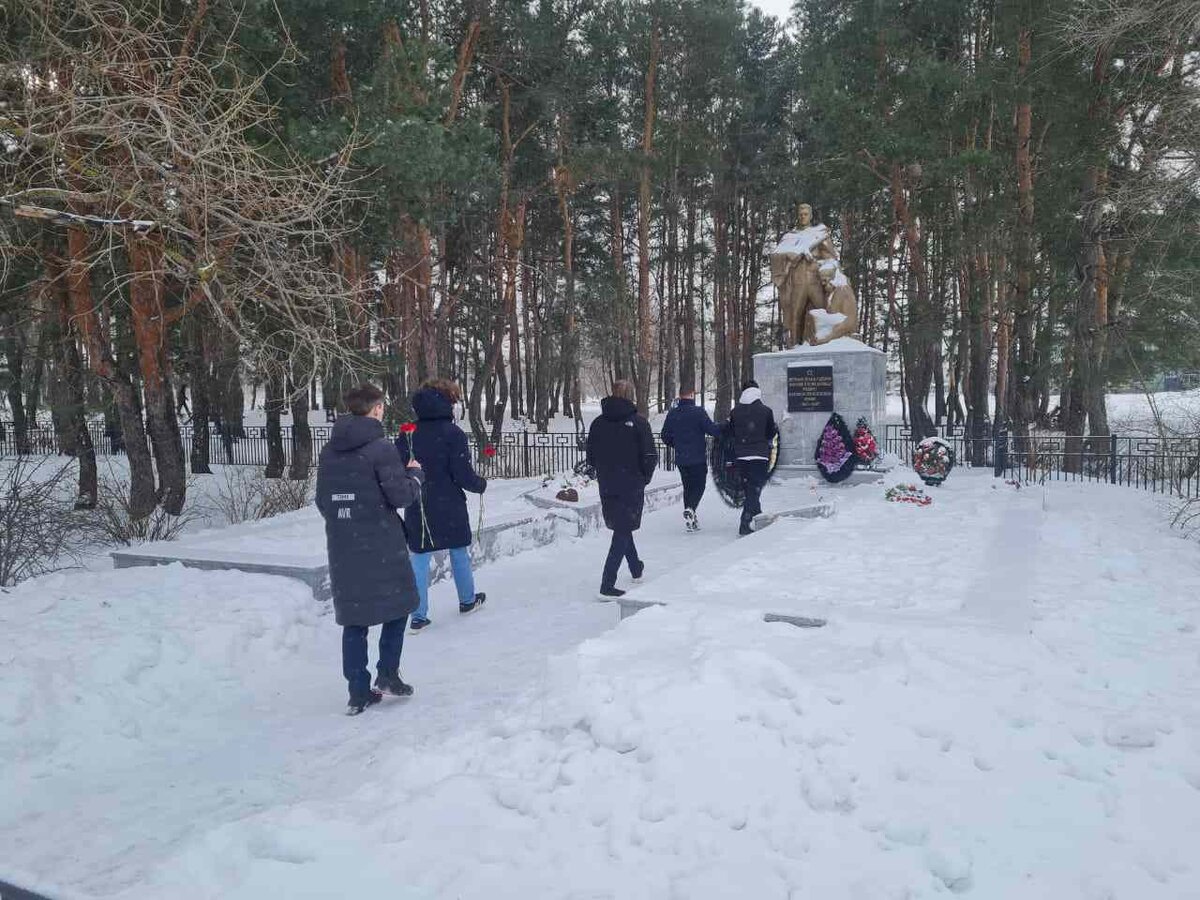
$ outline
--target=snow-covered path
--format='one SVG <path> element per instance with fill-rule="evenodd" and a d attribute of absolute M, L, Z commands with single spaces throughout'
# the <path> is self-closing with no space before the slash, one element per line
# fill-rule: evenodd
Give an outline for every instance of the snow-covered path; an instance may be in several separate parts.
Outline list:
<path fill-rule="evenodd" d="M 608 532 L 498 561 L 477 572 L 477 587 L 490 595 L 486 608 L 476 615 L 459 618 L 451 582 L 433 587 L 432 628 L 407 638 L 401 671 L 417 689 L 413 701 L 391 701 L 353 721 L 341 715 L 345 695 L 340 673 L 340 633 L 329 616 L 317 616 L 307 589 L 282 579 L 171 568 L 99 573 L 83 596 L 77 574 L 50 578 L 17 591 L 18 603 L 0 607 L 0 628 L 14 639 L 20 633 L 37 647 L 33 661 L 16 645 L 0 644 L 0 672 L 19 660 L 17 675 L 37 691 L 32 702 L 55 706 L 58 723 L 39 720 L 36 710 L 0 708 L 0 725 L 12 727 L 10 740 L 27 743 L 19 769 L 8 765 L 0 779 L 0 840 L 22 869 L 89 893 L 104 894 L 139 882 L 148 867 L 190 835 L 278 804 L 338 799 L 379 773 L 372 769 L 381 753 L 409 747 L 414 754 L 485 723 L 520 694 L 542 687 L 548 658 L 616 625 L 617 607 L 595 599 Z M 700 512 L 706 528 L 697 535 L 684 534 L 677 506 L 649 515 L 638 537 L 647 566 L 646 582 L 700 559 L 736 538 L 736 517 L 710 489 Z M 72 604 L 86 605 L 81 621 L 93 627 L 97 603 L 118 614 L 110 633 L 75 631 L 70 622 Z M 212 614 L 228 623 L 201 646 L 187 646 L 188 617 Z M 83 710 L 95 710 L 96 747 L 65 748 Z M 82 663 L 55 657 L 55 650 L 92 645 L 104 642 L 101 660 L 87 649 Z M 161 604 L 177 604 L 157 623 L 134 618 Z M 38 612 L 34 624 L 10 622 L 16 608 Z M 229 630 L 250 621 L 250 634 Z M 122 708 L 131 695 L 138 706 Z"/>
<path fill-rule="evenodd" d="M 307 900 L 369 895 L 476 900 L 546 898 L 785 898 L 933 900 L 956 892 L 981 900 L 1192 900 L 1200 894 L 1200 597 L 1200 549 L 1167 526 L 1161 498 L 1107 485 L 1006 486 L 983 473 L 957 470 L 927 508 L 885 502 L 879 485 L 837 489 L 836 519 L 782 522 L 735 544 L 735 514 L 709 495 L 702 535 L 683 535 L 677 508 L 650 515 L 638 540 L 653 578 L 638 593 L 673 604 L 616 624 L 616 609 L 593 600 L 605 544 L 602 535 L 541 549 L 485 567 L 478 580 L 491 599 L 485 612 L 460 620 L 449 583 L 435 589 L 432 630 L 407 640 L 404 668 L 418 697 L 345 719 L 336 629 L 298 585 L 264 577 L 170 569 L 55 576 L 24 586 L 0 601 L 0 859 L 37 877 L 123 900 L 256 900 L 267 895 Z M 830 619 L 821 630 L 764 623 L 760 611 L 778 606 Z M 814 494 L 796 483 L 765 495 L 767 509 Z"/>

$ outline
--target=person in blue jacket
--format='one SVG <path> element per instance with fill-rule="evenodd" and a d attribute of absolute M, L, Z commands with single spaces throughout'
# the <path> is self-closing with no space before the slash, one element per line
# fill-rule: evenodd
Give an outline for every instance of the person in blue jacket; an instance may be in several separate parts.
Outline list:
<path fill-rule="evenodd" d="M 697 405 L 694 390 L 688 388 L 681 391 L 679 399 L 669 412 L 664 423 L 661 433 L 663 443 L 674 449 L 676 466 L 680 474 L 684 492 L 684 518 L 686 530 L 693 533 L 699 530 L 697 509 L 705 491 L 707 479 L 707 436 L 718 437 L 721 433 L 721 427 L 714 423 L 703 406 Z"/>
<path fill-rule="evenodd" d="M 476 473 L 472 464 L 466 434 L 453 422 L 453 407 L 461 398 L 461 388 L 449 379 L 436 379 L 426 382 L 412 398 L 412 408 L 417 417 L 416 430 L 397 439 L 396 444 L 404 462 L 414 456 L 424 471 L 425 479 L 421 497 L 406 507 L 404 515 L 405 530 L 420 601 L 411 618 L 410 629 L 415 634 L 430 624 L 428 598 L 430 565 L 434 551 L 447 550 L 459 601 L 459 612 L 465 614 L 477 610 L 486 600 L 485 593 L 476 593 L 469 552 L 472 536 L 465 492 L 483 494 L 488 482 Z"/>

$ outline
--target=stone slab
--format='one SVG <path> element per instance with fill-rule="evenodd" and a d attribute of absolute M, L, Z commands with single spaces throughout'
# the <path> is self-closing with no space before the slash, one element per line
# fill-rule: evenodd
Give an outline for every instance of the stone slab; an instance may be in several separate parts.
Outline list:
<path fill-rule="evenodd" d="M 816 444 L 829 417 L 829 412 L 787 412 L 787 371 L 789 365 L 831 364 L 833 369 L 834 390 L 833 407 L 846 421 L 851 431 L 860 417 L 865 417 L 878 437 L 886 424 L 886 354 L 851 338 L 842 338 L 817 346 L 805 345 L 773 353 L 755 354 L 754 373 L 763 395 L 763 402 L 773 409 L 780 432 L 780 466 L 811 466 L 815 457 Z"/>
<path fill-rule="evenodd" d="M 201 541 L 191 546 L 186 539 L 110 552 L 115 569 L 176 563 L 203 570 L 231 570 L 293 578 L 308 584 L 316 600 L 327 600 L 331 598 L 327 556 L 296 556 L 205 547 Z M 470 550 L 473 567 L 550 543 L 555 539 L 558 524 L 553 514 L 533 513 L 527 516 L 491 524 L 481 529 L 478 540 L 472 543 Z M 430 581 L 436 583 L 451 576 L 448 551 L 437 551 L 431 560 Z"/>
<path fill-rule="evenodd" d="M 128 550 L 114 550 L 111 554 L 114 569 L 128 569 L 137 566 L 166 566 L 176 562 L 191 569 L 205 569 L 209 571 L 231 569 L 256 575 L 277 575 L 287 578 L 294 578 L 308 585 L 317 600 L 329 600 L 329 562 L 326 558 L 297 557 L 266 553 L 244 553 L 226 550 L 207 550 L 202 547 L 189 547 L 182 542 L 168 541 L 159 546 L 145 545 Z"/>
<path fill-rule="evenodd" d="M 562 501 L 550 498 L 538 497 L 531 494 L 524 497 L 532 504 L 540 508 L 553 511 L 576 523 L 576 536 L 581 537 L 604 528 L 601 502 L 597 501 L 589 503 Z M 682 499 L 682 486 L 677 483 L 646 488 L 644 513 L 648 514 L 674 504 Z"/>
<path fill-rule="evenodd" d="M 755 531 L 760 531 L 782 518 L 810 519 L 823 518 L 832 518 L 836 513 L 836 505 L 826 502 L 821 502 L 785 509 L 762 513 L 754 518 L 753 525 Z"/>
<path fill-rule="evenodd" d="M 331 597 L 326 554 L 284 554 L 240 551 L 205 544 L 221 538 L 217 534 L 197 538 L 143 545 L 110 553 L 115 568 L 177 564 L 204 570 L 230 570 L 294 578 L 308 585 L 316 599 L 324 601 Z M 599 501 L 583 506 L 525 496 L 534 508 L 528 514 L 511 516 L 484 526 L 469 549 L 473 568 L 552 543 L 564 534 L 581 537 L 603 527 L 603 518 Z M 681 486 L 672 484 L 647 489 L 645 511 L 649 513 L 677 502 L 682 496 Z M 436 551 L 431 561 L 430 578 L 431 585 L 452 576 L 448 551 Z"/>
<path fill-rule="evenodd" d="M 763 613 L 763 621 L 768 623 L 775 622 L 782 622 L 804 628 L 814 628 L 826 626 L 827 622 L 823 619 L 798 615 L 775 613 Z M 619 608 L 619 620 L 623 620 L 632 616 L 644 609 L 655 606 L 667 606 L 668 604 L 655 601 L 645 601 L 623 597 L 616 600 Z"/>
<path fill-rule="evenodd" d="M 856 469 L 848 478 L 835 484 L 826 482 L 818 469 L 814 466 L 788 465 L 777 467 L 773 474 L 775 478 L 786 480 L 810 477 L 822 483 L 823 487 L 831 488 L 850 487 L 865 484 L 871 484 L 879 482 L 885 473 L 881 471 L 872 469 Z"/>

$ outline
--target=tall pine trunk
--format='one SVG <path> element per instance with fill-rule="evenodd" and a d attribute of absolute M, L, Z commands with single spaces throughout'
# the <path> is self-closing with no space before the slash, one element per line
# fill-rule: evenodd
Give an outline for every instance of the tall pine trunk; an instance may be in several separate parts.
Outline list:
<path fill-rule="evenodd" d="M 1015 112 L 1015 164 L 1017 184 L 1017 226 L 1014 236 L 1014 256 L 1015 282 L 1012 301 L 1013 337 L 1013 401 L 1010 411 L 1014 433 L 1023 443 L 1038 412 L 1038 371 L 1040 364 L 1035 337 L 1036 311 L 1033 304 L 1034 230 L 1033 172 L 1031 150 L 1032 124 L 1031 91 L 1028 84 L 1029 70 L 1032 54 L 1032 31 L 1028 19 L 1032 14 L 1028 2 L 1022 11 L 1027 20 L 1022 23 L 1018 36 L 1018 101 Z"/>
<path fill-rule="evenodd" d="M 650 297 L 650 231 L 652 158 L 656 100 L 656 82 L 660 48 L 659 24 L 656 18 L 651 25 L 650 50 L 644 85 L 644 109 L 639 186 L 638 244 L 638 305 L 637 320 L 638 336 L 636 373 L 638 410 L 644 416 L 649 415 L 650 381 L 654 351 Z"/>
<path fill-rule="evenodd" d="M 145 403 L 146 420 L 159 479 L 158 495 L 160 504 L 167 513 L 178 516 L 182 511 L 186 497 L 186 477 L 184 453 L 179 430 L 167 356 L 165 324 L 168 318 L 163 301 L 163 248 L 161 235 L 139 236 L 130 234 L 126 241 L 131 273 L 129 292 L 134 335 Z"/>
<path fill-rule="evenodd" d="M 285 467 L 285 453 L 282 433 L 281 416 L 285 405 L 283 376 L 272 369 L 265 379 L 265 396 L 266 433 L 268 456 L 267 463 L 264 473 L 265 477 L 270 479 L 281 478 Z"/>
<path fill-rule="evenodd" d="M 926 402 L 933 378 L 933 369 L 937 360 L 936 347 L 941 338 L 941 324 L 932 308 L 924 252 L 924 236 L 909 203 L 907 181 L 899 165 L 894 165 L 891 174 L 892 198 L 895 218 L 901 228 L 908 251 L 910 281 L 909 290 L 909 321 L 906 331 L 904 387 L 908 402 L 910 425 L 914 437 L 921 438 L 935 434 L 936 428 L 926 409 Z"/>
<path fill-rule="evenodd" d="M 686 224 L 686 240 L 685 261 L 686 275 L 683 287 L 682 321 L 683 329 L 680 384 L 682 390 L 695 390 L 697 386 L 696 347 L 696 293 L 695 270 L 696 213 L 693 191 L 689 188 L 686 204 L 685 220 Z M 701 397 L 699 401 L 703 404 L 705 398 Z"/>
<path fill-rule="evenodd" d="M 98 473 L 95 447 L 87 425 L 84 369 L 78 343 L 70 327 L 71 305 L 65 269 L 59 257 L 47 256 L 47 272 L 50 284 L 54 286 L 54 295 L 59 328 L 60 370 L 62 374 L 61 385 L 63 403 L 62 414 L 70 441 L 69 452 L 76 458 L 78 466 L 78 485 L 76 509 L 92 509 L 96 507 L 98 496 Z"/>
<path fill-rule="evenodd" d="M 1072 323 L 1071 344 L 1071 370 L 1063 419 L 1066 436 L 1064 468 L 1072 472 L 1082 472 L 1085 427 L 1091 419 L 1091 434 L 1107 434 L 1107 418 L 1104 412 L 1104 386 L 1101 366 L 1104 332 L 1107 322 L 1107 271 L 1102 234 L 1107 175 L 1107 163 L 1098 151 L 1087 167 L 1080 193 L 1080 241 L 1076 267 L 1080 278 Z M 1089 121 L 1097 132 L 1107 111 L 1104 93 L 1107 85 L 1108 48 L 1101 48 L 1094 58 L 1092 84 L 1095 95 L 1089 107 Z"/>
<path fill-rule="evenodd" d="M 192 397 L 192 440 L 190 458 L 192 474 L 211 474 L 211 456 L 210 423 L 212 416 L 211 364 L 207 347 L 207 317 L 199 310 L 192 313 L 183 329 L 189 348 L 189 369 Z"/>
<path fill-rule="evenodd" d="M 71 226 L 67 228 L 68 250 L 67 286 L 71 309 L 71 326 L 81 345 L 85 348 L 92 371 L 101 378 L 111 392 L 117 427 L 106 426 L 114 450 L 120 448 L 125 452 L 130 472 L 130 516 L 136 520 L 144 519 L 152 513 L 157 503 L 153 466 L 133 375 L 126 367 L 121 354 L 115 354 L 110 336 L 111 323 L 107 306 L 103 299 L 93 299 L 88 248 L 89 237 L 82 227 Z M 106 409 L 106 421 L 112 413 Z"/>
<path fill-rule="evenodd" d="M 309 476 L 313 455 L 312 431 L 308 421 L 309 407 L 307 392 L 302 383 L 290 384 L 290 406 L 292 422 L 292 458 L 289 473 L 289 479 L 301 481 L 306 480 Z"/>

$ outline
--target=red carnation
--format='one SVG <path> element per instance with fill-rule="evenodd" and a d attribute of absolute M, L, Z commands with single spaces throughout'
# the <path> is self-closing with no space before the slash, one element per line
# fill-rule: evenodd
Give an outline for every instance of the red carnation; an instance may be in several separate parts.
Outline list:
<path fill-rule="evenodd" d="M 413 434 L 417 429 L 417 425 L 412 422 L 405 422 L 400 427 L 400 431 L 407 435 Z"/>
<path fill-rule="evenodd" d="M 483 454 L 484 452 L 485 457 L 491 458 L 496 456 L 497 452 L 496 448 L 491 444 L 487 444 L 484 449 Z"/>

